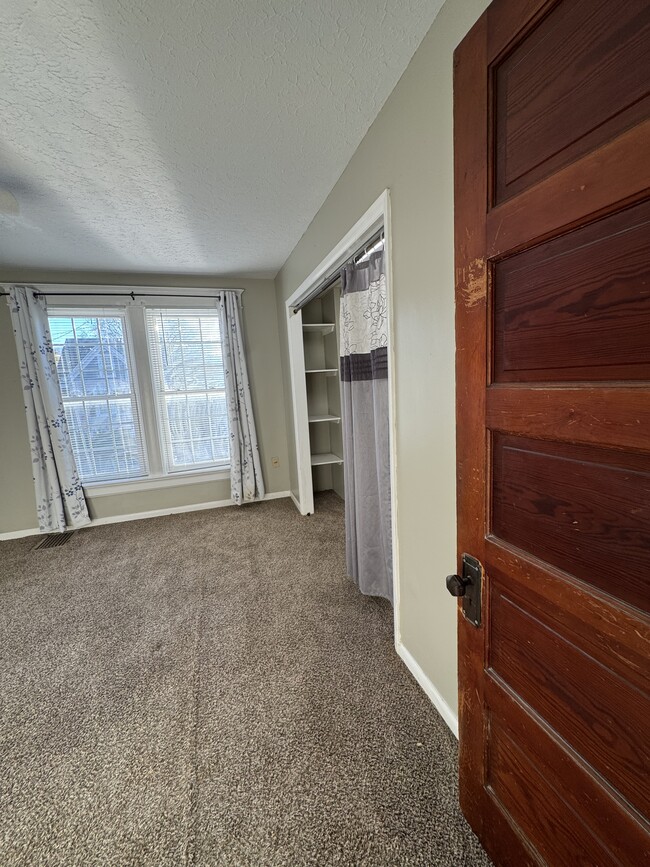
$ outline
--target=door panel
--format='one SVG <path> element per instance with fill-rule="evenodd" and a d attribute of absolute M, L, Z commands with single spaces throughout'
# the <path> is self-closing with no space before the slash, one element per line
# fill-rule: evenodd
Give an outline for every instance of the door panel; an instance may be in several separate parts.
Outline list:
<path fill-rule="evenodd" d="M 588 446 L 508 436 L 496 433 L 493 440 L 492 461 L 492 535 L 603 590 L 615 597 L 647 611 L 650 603 L 650 572 L 644 568 L 630 569 L 630 563 L 642 564 L 650 549 L 650 456 Z"/>
<path fill-rule="evenodd" d="M 494 314 L 494 382 L 534 381 L 577 381 L 615 379 L 649 380 L 648 337 L 650 333 L 650 202 L 646 201 L 496 263 L 493 274 Z"/>
<path fill-rule="evenodd" d="M 543 563 L 489 535 L 485 542 L 485 558 L 492 564 L 491 577 L 504 583 L 507 574 L 508 592 L 513 598 L 526 603 L 538 612 L 543 612 L 545 621 L 562 632 L 568 631 L 587 653 L 618 674 L 647 695 L 648 679 L 648 660 L 650 656 L 650 630 L 647 616 L 637 609 L 616 603 L 605 595 L 564 573 Z"/>
<path fill-rule="evenodd" d="M 607 852 L 601 860 L 591 861 L 590 866 L 612 863 L 623 864 L 637 863 L 646 841 L 645 832 L 633 810 L 621 799 L 595 782 L 592 774 L 582 763 L 574 751 L 568 750 L 549 728 L 539 723 L 514 699 L 495 682 L 488 682 L 486 691 L 489 697 L 490 711 L 490 730 L 496 738 L 509 739 L 535 768 L 535 774 L 545 780 L 545 792 L 542 798 L 531 799 L 529 785 L 525 790 L 525 800 L 537 810 L 540 801 L 543 809 L 557 811 L 560 818 L 569 814 L 575 843 L 580 850 Z M 547 862 L 552 864 L 574 863 L 576 857 L 575 846 L 564 843 L 550 855 L 547 847 L 558 847 L 553 833 L 534 834 L 537 823 L 536 813 L 530 809 L 527 821 L 520 811 L 517 817 L 518 825 L 527 825 L 529 836 L 537 836 L 540 841 L 540 851 L 545 853 Z M 492 802 L 499 801 L 504 809 L 506 799 L 500 793 L 499 769 L 494 763 L 494 752 L 488 755 L 488 787 Z M 604 843 L 599 829 L 606 829 L 613 824 L 622 832 Z M 522 785 L 527 774 L 519 772 L 518 785 Z M 511 809 L 517 811 L 517 805 L 510 803 Z"/>
<path fill-rule="evenodd" d="M 649 82 L 645 76 L 644 61 L 650 35 L 646 0 L 629 0 L 613 9 L 611 0 L 576 0 L 570 3 L 557 3 L 540 23 L 494 68 L 495 126 L 495 202 L 520 192 L 547 175 L 614 137 L 648 115 Z"/>
<path fill-rule="evenodd" d="M 579 645 L 578 637 L 545 623 L 540 612 L 527 610 L 493 579 L 490 613 L 491 650 L 487 666 L 510 691 L 578 753 L 636 808 L 643 810 L 650 797 L 650 702 L 647 696 L 595 659 Z"/>
<path fill-rule="evenodd" d="M 458 518 L 459 561 L 464 551 L 478 558 L 484 567 L 482 624 L 478 629 L 459 612 L 460 804 L 497 864 L 641 864 L 650 858 L 650 358 L 650 4 L 643 0 L 620 4 L 614 0 L 495 0 L 455 54 L 455 134 Z"/>
<path fill-rule="evenodd" d="M 561 792 L 550 784 L 547 769 L 539 766 L 539 758 L 522 748 L 519 741 L 513 739 L 492 719 L 491 728 L 490 750 L 487 761 L 489 790 L 498 806 L 509 813 L 521 828 L 527 830 L 540 829 L 536 835 L 540 856 L 555 863 L 561 858 L 570 858 L 573 864 L 588 867 L 596 865 L 612 865 L 618 863 L 613 856 L 601 843 L 581 817 L 561 796 Z M 530 791 L 531 782 L 541 797 L 531 798 Z"/>

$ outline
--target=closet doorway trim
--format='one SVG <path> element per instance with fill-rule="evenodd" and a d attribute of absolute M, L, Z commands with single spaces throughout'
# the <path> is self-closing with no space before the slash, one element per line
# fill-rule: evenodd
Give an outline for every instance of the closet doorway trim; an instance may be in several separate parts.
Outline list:
<path fill-rule="evenodd" d="M 317 287 L 336 275 L 341 267 L 375 234 L 383 227 L 388 309 L 388 353 L 391 500 L 392 548 L 393 566 L 395 643 L 400 647 L 399 622 L 399 607 L 400 591 L 397 516 L 395 395 L 394 352 L 394 307 L 392 285 L 392 247 L 390 201 L 390 192 L 386 188 L 364 214 L 286 301 L 286 315 L 298 481 L 298 498 L 292 491 L 292 499 L 302 515 L 313 513 L 313 497 L 309 437 L 309 429 L 301 312 L 293 313 Z"/>

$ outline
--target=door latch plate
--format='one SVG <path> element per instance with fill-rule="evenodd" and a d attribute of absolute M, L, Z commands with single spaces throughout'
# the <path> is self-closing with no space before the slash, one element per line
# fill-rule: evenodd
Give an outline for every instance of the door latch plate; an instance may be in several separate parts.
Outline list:
<path fill-rule="evenodd" d="M 481 624 L 482 567 L 479 561 L 475 558 L 468 554 L 463 554 L 462 559 L 462 577 L 466 587 L 465 593 L 462 598 L 462 608 L 465 618 L 477 627 Z"/>

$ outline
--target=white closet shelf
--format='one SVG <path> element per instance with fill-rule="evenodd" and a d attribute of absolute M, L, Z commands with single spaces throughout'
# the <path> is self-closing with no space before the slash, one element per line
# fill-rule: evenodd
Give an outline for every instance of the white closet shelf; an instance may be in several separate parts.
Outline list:
<path fill-rule="evenodd" d="M 316 332 L 325 335 L 333 332 L 335 328 L 335 323 L 303 323 L 303 331 L 309 331 Z"/>
<path fill-rule="evenodd" d="M 319 466 L 331 464 L 343 464 L 343 458 L 333 453 L 325 453 L 321 454 L 311 454 L 311 462 L 312 466 Z"/>
<path fill-rule="evenodd" d="M 330 422 L 334 423 L 338 423 L 342 420 L 340 416 L 325 414 L 317 414 L 311 415 L 308 418 L 309 423 Z"/>
<path fill-rule="evenodd" d="M 323 374 L 327 376 L 333 376 L 338 375 L 338 368 L 332 368 L 330 369 L 310 369 L 305 371 L 306 374 Z"/>

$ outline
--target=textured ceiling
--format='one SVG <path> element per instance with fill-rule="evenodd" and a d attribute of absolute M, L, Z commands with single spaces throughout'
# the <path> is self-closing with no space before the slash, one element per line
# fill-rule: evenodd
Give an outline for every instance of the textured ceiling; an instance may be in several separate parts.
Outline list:
<path fill-rule="evenodd" d="M 443 0 L 109 0 L 4 0 L 0 9 L 0 190 L 9 190 L 18 202 L 20 214 L 0 213 L 0 265 L 45 268 L 273 275 L 286 259 L 340 175 L 434 19 Z"/>

